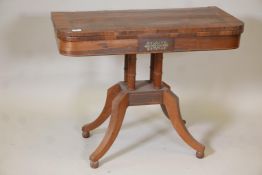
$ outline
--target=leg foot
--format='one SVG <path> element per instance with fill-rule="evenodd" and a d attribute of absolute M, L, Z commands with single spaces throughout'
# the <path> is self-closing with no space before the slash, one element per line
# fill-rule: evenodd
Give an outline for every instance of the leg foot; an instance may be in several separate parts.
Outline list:
<path fill-rule="evenodd" d="M 88 133 L 92 130 L 96 128 L 102 124 L 110 115 L 111 114 L 112 102 L 113 100 L 117 95 L 120 91 L 120 86 L 117 84 L 108 89 L 107 96 L 106 100 L 105 105 L 100 115 L 92 122 L 87 124 L 82 127 L 83 134 L 82 134 L 84 138 L 89 138 L 84 136 L 88 135 L 88 136 L 90 135 L 86 133 Z"/>
<path fill-rule="evenodd" d="M 196 156 L 199 158 L 203 158 L 204 156 L 204 149 L 205 149 L 204 145 L 203 145 L 193 138 L 193 137 L 189 132 L 185 126 L 184 120 L 182 119 L 179 108 L 179 104 L 178 97 L 169 90 L 164 91 L 163 100 L 165 106 L 170 120 L 173 126 L 176 130 L 182 139 L 190 146 L 195 150 L 197 151 Z"/>
<path fill-rule="evenodd" d="M 82 133 L 82 137 L 85 138 L 89 138 L 90 136 L 90 132 L 87 132 L 83 131 Z"/>
<path fill-rule="evenodd" d="M 90 161 L 90 167 L 95 169 L 99 167 L 99 162 L 97 161 Z"/>
<path fill-rule="evenodd" d="M 204 151 L 201 152 L 199 151 L 196 152 L 196 157 L 200 159 L 204 158 Z"/>
<path fill-rule="evenodd" d="M 109 149 L 112 145 L 116 138 L 121 128 L 125 113 L 128 106 L 128 92 L 126 91 L 121 91 L 123 92 L 119 93 L 117 97 L 113 100 L 112 107 L 112 112 L 109 124 L 109 126 L 104 137 L 102 141 L 95 151 L 91 154 L 90 158 L 91 162 L 97 162 Z"/>

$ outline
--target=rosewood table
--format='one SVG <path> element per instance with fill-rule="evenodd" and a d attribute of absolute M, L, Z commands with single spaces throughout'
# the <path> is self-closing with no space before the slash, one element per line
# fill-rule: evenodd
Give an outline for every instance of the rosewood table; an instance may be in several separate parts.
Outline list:
<path fill-rule="evenodd" d="M 203 7 L 199 8 L 140 10 L 97 11 L 81 12 L 52 12 L 52 17 L 59 50 L 61 54 L 69 56 L 120 55 L 125 55 L 124 74 L 124 80 L 114 85 L 108 89 L 105 105 L 101 113 L 94 121 L 87 124 L 82 127 L 82 134 L 84 138 L 90 137 L 90 132 L 102 124 L 105 120 L 111 116 L 108 129 L 102 141 L 95 151 L 90 155 L 90 164 L 93 169 L 99 167 L 99 160 L 109 149 L 118 135 L 128 106 L 143 105 L 160 104 L 164 113 L 169 119 L 173 126 L 184 141 L 196 151 L 196 158 L 203 158 L 205 147 L 195 139 L 188 131 L 180 114 L 178 97 L 171 91 L 170 86 L 162 81 L 162 65 L 164 52 L 187 51 L 212 50 L 221 50 L 238 48 L 240 40 L 240 36 L 243 31 L 244 23 L 220 9 L 216 7 Z M 150 71 L 150 76 L 149 80 L 141 81 L 136 81 L 136 60 L 137 54 L 148 53 L 151 55 Z"/>

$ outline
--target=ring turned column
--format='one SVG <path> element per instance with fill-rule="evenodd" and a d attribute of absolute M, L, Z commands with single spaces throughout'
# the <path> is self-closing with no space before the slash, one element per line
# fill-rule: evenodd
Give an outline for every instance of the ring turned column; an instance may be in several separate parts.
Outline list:
<path fill-rule="evenodd" d="M 126 54 L 125 57 L 125 63 L 124 72 L 125 72 L 124 76 L 124 80 L 127 84 L 129 90 L 135 90 L 136 74 L 136 54 Z"/>

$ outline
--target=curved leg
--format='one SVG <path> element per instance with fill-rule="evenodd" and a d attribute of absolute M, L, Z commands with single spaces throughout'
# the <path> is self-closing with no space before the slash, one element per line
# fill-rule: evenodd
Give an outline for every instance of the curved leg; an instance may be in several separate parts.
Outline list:
<path fill-rule="evenodd" d="M 107 94 L 105 105 L 100 115 L 92 122 L 87 124 L 82 127 L 82 135 L 84 138 L 88 138 L 90 134 L 89 132 L 94 129 L 101 125 L 110 115 L 111 114 L 112 102 L 113 100 L 117 95 L 120 91 L 120 86 L 117 84 L 115 84 L 115 85 L 108 89 Z"/>
<path fill-rule="evenodd" d="M 169 118 L 166 108 L 164 104 L 161 104 L 161 108 L 166 117 Z"/>
<path fill-rule="evenodd" d="M 104 137 L 102 141 L 95 151 L 91 154 L 90 159 L 90 164 L 92 168 L 96 168 L 99 166 L 99 162 L 98 161 L 109 149 L 113 143 L 117 136 L 122 125 L 122 124 L 126 110 L 128 106 L 128 95 L 127 91 L 123 91 L 113 100 L 112 107 L 112 112 L 110 120 L 109 126 Z"/>
<path fill-rule="evenodd" d="M 179 108 L 179 104 L 178 97 L 169 90 L 168 90 L 164 92 L 163 97 L 163 101 L 166 108 L 167 112 L 169 116 L 170 121 L 171 121 L 173 126 L 176 130 L 182 139 L 190 146 L 194 149 L 196 150 L 196 157 L 201 158 L 205 157 L 204 156 L 204 153 L 205 147 L 196 140 L 193 137 L 189 132 L 185 126 L 185 125 L 181 117 L 180 111 Z"/>
<path fill-rule="evenodd" d="M 166 117 L 169 119 L 169 117 L 167 111 L 167 110 L 164 104 L 161 104 L 161 108 Z M 186 124 L 186 120 L 183 119 L 184 124 Z"/>

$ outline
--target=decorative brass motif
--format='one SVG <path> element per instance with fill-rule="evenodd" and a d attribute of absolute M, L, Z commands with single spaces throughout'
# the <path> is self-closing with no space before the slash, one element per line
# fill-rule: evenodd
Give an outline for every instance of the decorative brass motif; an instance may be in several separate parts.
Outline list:
<path fill-rule="evenodd" d="M 153 51 L 166 50 L 168 48 L 169 44 L 167 41 L 147 41 L 145 45 L 143 46 L 145 47 L 147 51 Z"/>
<path fill-rule="evenodd" d="M 174 46 L 175 42 L 174 38 L 162 37 L 142 37 L 138 39 L 138 51 L 141 52 L 151 52 L 149 53 L 156 52 L 165 52 L 172 51 L 174 50 Z"/>

